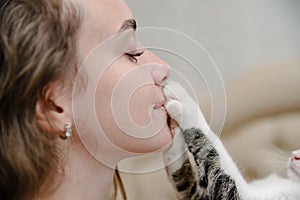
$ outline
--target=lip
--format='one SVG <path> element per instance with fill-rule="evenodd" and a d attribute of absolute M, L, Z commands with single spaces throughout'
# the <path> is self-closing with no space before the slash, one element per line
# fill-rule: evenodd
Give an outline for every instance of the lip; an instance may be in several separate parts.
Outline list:
<path fill-rule="evenodd" d="M 160 103 L 155 104 L 154 108 L 155 110 L 162 109 L 167 113 L 166 116 L 166 121 L 167 125 L 169 128 L 170 129 L 169 122 L 170 122 L 170 118 L 169 114 L 168 114 L 166 109 L 165 106 L 165 99 L 159 102 Z M 171 139 L 172 138 L 173 140 L 174 136 L 173 130 L 170 130 Z"/>
<path fill-rule="evenodd" d="M 154 107 L 155 110 L 162 108 L 164 108 L 165 100 L 164 100 L 160 101 L 160 102 L 155 104 Z"/>

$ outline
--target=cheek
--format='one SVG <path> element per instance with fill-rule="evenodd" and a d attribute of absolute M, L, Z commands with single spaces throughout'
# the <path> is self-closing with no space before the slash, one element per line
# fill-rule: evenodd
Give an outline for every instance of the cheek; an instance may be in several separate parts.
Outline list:
<path fill-rule="evenodd" d="M 153 109 L 155 101 L 157 98 L 157 87 L 152 84 L 145 84 L 139 87 L 131 87 L 136 89 L 128 90 L 129 86 L 123 83 L 119 90 L 115 87 L 118 82 L 109 75 L 107 76 L 104 75 L 99 84 L 95 95 L 96 101 L 96 113 L 99 124 L 106 138 L 108 138 L 112 145 L 116 146 L 121 150 L 137 153 L 143 153 L 155 151 L 165 148 L 171 143 L 172 138 L 166 122 L 166 111 L 162 108 L 157 110 Z"/>
<path fill-rule="evenodd" d="M 149 85 L 136 89 L 138 90 L 134 91 L 130 97 L 129 102 L 129 116 L 127 116 L 131 118 L 133 124 L 144 127 L 150 124 L 151 122 L 151 115 L 153 111 L 153 107 L 155 99 L 155 93 L 153 88 Z"/>

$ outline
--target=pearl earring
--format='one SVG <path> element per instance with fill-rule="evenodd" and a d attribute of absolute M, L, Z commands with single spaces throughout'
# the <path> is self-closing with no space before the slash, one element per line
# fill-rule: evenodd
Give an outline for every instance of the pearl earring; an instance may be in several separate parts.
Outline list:
<path fill-rule="evenodd" d="M 71 123 L 65 123 L 64 128 L 65 128 L 64 135 L 63 133 L 60 137 L 65 140 L 71 137 L 72 136 L 72 132 Z"/>

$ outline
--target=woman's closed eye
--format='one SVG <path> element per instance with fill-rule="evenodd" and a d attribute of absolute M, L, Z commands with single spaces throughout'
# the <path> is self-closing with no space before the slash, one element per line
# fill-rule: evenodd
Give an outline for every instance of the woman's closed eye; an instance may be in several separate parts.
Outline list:
<path fill-rule="evenodd" d="M 124 54 L 127 55 L 132 62 L 137 63 L 138 61 L 138 56 L 139 58 L 142 54 L 143 56 L 144 50 L 139 50 L 141 51 L 137 51 L 126 53 Z"/>

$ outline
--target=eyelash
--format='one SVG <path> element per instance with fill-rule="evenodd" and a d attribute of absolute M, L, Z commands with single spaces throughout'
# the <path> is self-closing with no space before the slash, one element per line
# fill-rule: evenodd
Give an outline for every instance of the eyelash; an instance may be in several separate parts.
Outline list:
<path fill-rule="evenodd" d="M 144 51 L 139 51 L 141 52 L 128 53 L 124 54 L 127 55 L 133 62 L 137 63 L 138 59 L 137 58 L 141 56 L 142 54 L 143 56 Z"/>

